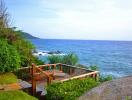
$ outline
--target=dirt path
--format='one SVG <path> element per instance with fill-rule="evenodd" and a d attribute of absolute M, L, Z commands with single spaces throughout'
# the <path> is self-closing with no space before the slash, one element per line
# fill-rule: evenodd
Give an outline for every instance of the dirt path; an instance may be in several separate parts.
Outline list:
<path fill-rule="evenodd" d="M 112 81 L 106 82 L 95 88 L 88 92 L 87 92 L 78 99 L 81 100 L 132 100 L 132 76 L 127 76 L 129 77 L 126 77 L 118 79 Z"/>

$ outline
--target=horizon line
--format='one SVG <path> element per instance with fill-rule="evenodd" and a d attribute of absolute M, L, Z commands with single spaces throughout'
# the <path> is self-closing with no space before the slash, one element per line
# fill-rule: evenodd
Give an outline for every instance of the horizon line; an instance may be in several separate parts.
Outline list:
<path fill-rule="evenodd" d="M 126 42 L 124 41 L 128 42 L 132 42 L 132 40 L 111 40 L 99 39 L 74 39 L 62 38 L 42 38 L 38 37 L 36 38 L 41 39 L 54 40 L 82 40 L 87 41 L 85 40 L 89 41 L 87 40 L 92 41 L 123 41 Z"/>

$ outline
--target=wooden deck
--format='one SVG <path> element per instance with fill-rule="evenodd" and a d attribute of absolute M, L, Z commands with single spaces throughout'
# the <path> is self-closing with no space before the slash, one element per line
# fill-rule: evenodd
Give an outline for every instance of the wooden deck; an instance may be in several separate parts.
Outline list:
<path fill-rule="evenodd" d="M 74 66 L 63 64 L 57 63 L 59 64 L 49 64 L 36 66 L 35 64 L 32 64 L 32 67 L 27 67 L 24 69 L 29 69 L 29 72 L 31 76 L 31 80 L 32 94 L 35 95 L 37 88 L 35 87 L 41 87 L 41 88 L 47 85 L 52 83 L 53 82 L 62 82 L 74 79 L 78 79 L 87 77 L 91 77 L 97 79 L 98 73 L 98 71 L 88 70 L 89 69 Z M 44 91 L 45 91 L 44 87 L 43 90 Z M 42 93 L 44 94 L 47 92 Z"/>

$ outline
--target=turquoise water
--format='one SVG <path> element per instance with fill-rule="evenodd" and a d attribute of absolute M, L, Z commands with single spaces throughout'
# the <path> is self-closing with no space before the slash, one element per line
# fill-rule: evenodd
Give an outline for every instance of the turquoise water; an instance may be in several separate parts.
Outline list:
<path fill-rule="evenodd" d="M 63 52 L 64 53 L 74 52 L 75 53 L 79 56 L 80 61 L 79 63 L 86 65 L 95 65 L 99 67 L 101 73 L 104 74 L 110 74 L 116 77 L 120 77 L 130 75 L 132 75 L 132 42 L 130 41 L 103 41 L 85 40 L 64 40 L 46 39 L 34 39 L 36 40 L 31 40 L 33 44 L 35 44 L 37 48 L 37 49 L 47 51 L 56 51 L 58 50 Z"/>

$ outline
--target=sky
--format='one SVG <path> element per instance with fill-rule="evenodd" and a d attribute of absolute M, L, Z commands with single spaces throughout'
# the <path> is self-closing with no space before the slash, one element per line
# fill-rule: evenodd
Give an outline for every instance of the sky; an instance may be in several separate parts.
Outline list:
<path fill-rule="evenodd" d="M 132 0 L 5 0 L 6 5 L 11 16 L 12 24 L 12 26 L 15 26 L 22 30 L 40 38 L 67 39 L 75 39 L 96 40 L 132 40 Z"/>

